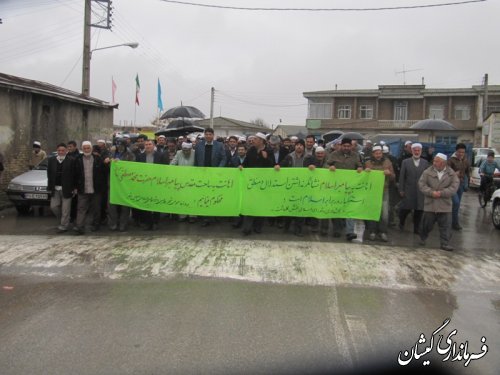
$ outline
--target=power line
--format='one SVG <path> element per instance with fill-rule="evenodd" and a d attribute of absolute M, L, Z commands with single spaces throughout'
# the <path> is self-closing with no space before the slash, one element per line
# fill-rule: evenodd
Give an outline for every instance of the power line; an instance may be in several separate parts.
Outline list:
<path fill-rule="evenodd" d="M 222 91 L 218 90 L 216 92 L 225 97 L 227 97 L 240 102 L 256 106 L 273 107 L 278 108 L 299 107 L 303 106 L 307 106 L 308 105 L 303 103 L 301 104 L 283 104 L 277 105 L 279 104 L 260 103 L 247 100 L 238 98 L 234 96 L 232 96 Z"/>
<path fill-rule="evenodd" d="M 399 10 L 411 9 L 439 7 L 461 5 L 472 3 L 484 2 L 488 0 L 470 0 L 457 2 L 453 2 L 434 4 L 403 6 L 387 7 L 365 8 L 260 8 L 228 6 L 208 4 L 171 0 L 159 0 L 168 3 L 209 8 L 232 10 L 249 11 L 297 11 L 318 12 L 363 11 L 376 11 Z"/>

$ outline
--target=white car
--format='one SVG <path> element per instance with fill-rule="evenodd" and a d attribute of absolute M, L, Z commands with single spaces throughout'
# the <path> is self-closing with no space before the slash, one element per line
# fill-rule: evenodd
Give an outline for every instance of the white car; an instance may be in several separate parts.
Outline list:
<path fill-rule="evenodd" d="M 497 189 L 492 196 L 491 200 L 492 204 L 492 221 L 494 226 L 498 229 L 500 229 L 500 189 Z"/>
<path fill-rule="evenodd" d="M 39 165 L 32 170 L 26 172 L 12 179 L 8 185 L 7 190 L 7 196 L 13 203 L 20 214 L 26 214 L 30 212 L 33 206 L 46 206 L 50 204 L 50 193 L 47 189 L 48 182 L 47 175 L 47 171 L 48 159 L 44 159 Z"/>
<path fill-rule="evenodd" d="M 486 160 L 486 155 L 482 156 L 478 156 L 475 161 L 471 170 L 471 174 L 469 184 L 470 187 L 475 188 L 479 188 L 481 180 L 479 173 L 479 169 L 482 163 Z M 500 188 L 500 171 L 496 168 L 494 175 L 494 179 L 496 186 Z M 500 166 L 500 155 L 495 155 L 495 160 Z"/>

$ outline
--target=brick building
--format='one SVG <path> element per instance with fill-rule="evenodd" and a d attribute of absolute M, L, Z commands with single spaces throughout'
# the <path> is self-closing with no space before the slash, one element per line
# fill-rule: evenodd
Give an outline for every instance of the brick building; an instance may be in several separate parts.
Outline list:
<path fill-rule="evenodd" d="M 382 134 L 412 134 L 417 133 L 420 141 L 427 142 L 450 144 L 459 142 L 472 143 L 480 145 L 482 141 L 481 132 L 483 120 L 483 113 L 488 113 L 488 110 L 500 106 L 500 86 L 488 86 L 487 95 L 488 103 L 485 103 L 485 86 L 474 86 L 470 88 L 446 89 L 429 89 L 422 85 L 380 85 L 378 89 L 368 90 L 339 90 L 308 92 L 303 93 L 304 97 L 308 99 L 308 116 L 306 125 L 310 133 L 321 134 L 332 130 L 351 131 L 357 131 L 370 138 Z M 427 131 L 416 130 L 409 128 L 420 120 L 430 118 L 443 119 L 453 124 L 457 130 L 431 133 Z"/>
<path fill-rule="evenodd" d="M 109 138 L 113 131 L 113 110 L 116 106 L 94 98 L 85 97 L 78 93 L 46 83 L 0 73 L 0 151 L 5 157 L 5 168 L 0 181 L 0 207 L 4 206 L 7 201 L 5 190 L 10 179 L 20 174 L 28 169 L 28 161 L 34 140 L 40 141 L 44 150 L 48 153 L 54 151 L 57 143 L 66 142 L 71 139 L 79 142 L 86 139 L 94 141 L 100 138 Z"/>

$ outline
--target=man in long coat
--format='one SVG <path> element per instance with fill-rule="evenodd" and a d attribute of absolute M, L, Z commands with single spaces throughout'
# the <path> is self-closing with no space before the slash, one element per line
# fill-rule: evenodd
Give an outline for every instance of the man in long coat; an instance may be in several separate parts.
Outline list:
<path fill-rule="evenodd" d="M 411 145 L 412 157 L 403 160 L 401 166 L 399 181 L 399 192 L 402 198 L 400 205 L 399 216 L 399 226 L 400 230 L 404 230 L 405 222 L 407 215 L 413 210 L 413 217 L 414 233 L 419 235 L 421 219 L 423 214 L 424 200 L 424 195 L 418 188 L 418 182 L 423 172 L 430 166 L 426 159 L 421 158 L 422 150 L 422 145 L 419 143 L 415 143 Z"/>
<path fill-rule="evenodd" d="M 426 240 L 433 227 L 435 222 L 438 222 L 440 235 L 441 249 L 448 251 L 452 251 L 453 247 L 448 244 L 451 237 L 452 196 L 457 192 L 459 185 L 459 179 L 454 170 L 447 166 L 447 156 L 439 152 L 434 158 L 432 166 L 425 170 L 420 179 L 418 185 L 420 190 L 424 195 L 424 213 L 422 223 L 422 227 L 420 235 L 421 245 L 425 245 Z"/>
<path fill-rule="evenodd" d="M 71 203 L 74 193 L 76 193 L 75 187 L 74 164 L 74 159 L 67 155 L 67 146 L 63 143 L 57 144 L 57 155 L 49 157 L 47 169 L 48 189 L 51 193 L 51 197 L 50 208 L 55 215 L 60 221 L 58 228 L 58 233 L 62 233 L 67 231 L 70 223 Z"/>

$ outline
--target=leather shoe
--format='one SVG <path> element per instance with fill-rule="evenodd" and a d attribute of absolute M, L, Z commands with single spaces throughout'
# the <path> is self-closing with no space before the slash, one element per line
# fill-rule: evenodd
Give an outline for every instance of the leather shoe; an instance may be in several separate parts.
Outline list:
<path fill-rule="evenodd" d="M 455 249 L 452 246 L 448 245 L 441 245 L 441 249 L 447 251 L 452 251 Z"/>
<path fill-rule="evenodd" d="M 454 224 L 456 225 L 452 225 L 452 228 L 455 230 L 459 231 L 463 229 L 462 226 L 458 225 L 460 224 Z"/>
<path fill-rule="evenodd" d="M 357 238 L 357 234 L 353 233 L 348 233 L 346 236 L 347 241 L 351 241 Z"/>

